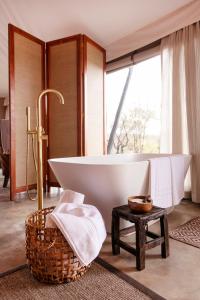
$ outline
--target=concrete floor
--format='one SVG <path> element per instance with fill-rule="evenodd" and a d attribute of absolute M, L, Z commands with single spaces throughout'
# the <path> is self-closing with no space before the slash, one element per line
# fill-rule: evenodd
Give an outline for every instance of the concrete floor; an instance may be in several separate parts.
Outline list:
<path fill-rule="evenodd" d="M 8 201 L 8 189 L 7 192 L 7 198 L 6 195 L 6 189 L 4 189 L 4 197 L 1 197 L 0 193 L 0 218 L 1 222 L 0 231 L 0 272 L 4 272 L 19 265 L 26 263 L 25 252 L 25 220 L 28 215 L 37 209 L 37 202 L 35 201 L 28 200 L 25 193 L 21 194 L 16 201 Z M 49 207 L 55 205 L 60 194 L 59 189 L 55 188 L 50 195 L 46 196 L 44 200 L 44 207 Z"/>
<path fill-rule="evenodd" d="M 144 271 L 137 271 L 135 267 L 136 260 L 134 256 L 123 250 L 122 249 L 120 255 L 112 256 L 111 251 L 111 246 L 110 237 L 108 237 L 101 252 L 101 257 L 106 261 L 113 265 L 120 270 L 156 292 L 167 299 L 188 300 L 200 300 L 200 249 L 185 244 L 172 239 L 170 239 L 170 256 L 166 259 L 162 259 L 160 255 L 160 246 L 147 251 L 146 260 L 146 266 Z M 189 201 L 182 201 L 181 205 L 177 206 L 173 212 L 168 217 L 169 225 L 169 229 L 173 229 L 200 214 L 200 206 Z M 157 223 L 152 225 L 150 230 L 159 233 L 159 223 Z M 133 234 L 124 238 L 125 241 L 133 242 L 135 237 Z"/>
<path fill-rule="evenodd" d="M 122 250 L 120 255 L 116 256 L 112 256 L 111 251 L 111 247 L 110 236 L 108 236 L 101 251 L 100 255 L 103 259 L 151 289 L 168 299 L 189 300 L 200 300 L 200 249 L 184 244 L 174 240 L 170 239 L 170 257 L 166 259 L 160 258 L 160 246 L 148 251 L 146 257 L 146 266 L 145 270 L 138 272 L 135 267 L 135 257 L 128 253 Z M 0 195 L 1 199 L 0 204 L 0 218 L 1 222 L 0 237 L 0 272 L 3 272 L 26 262 L 25 258 L 24 243 L 24 222 L 27 215 L 36 209 L 36 203 L 26 199 L 25 195 L 14 202 L 9 201 Z M 172 229 L 198 215 L 200 215 L 200 205 L 193 204 L 189 201 L 182 201 L 181 205 L 177 206 L 175 210 L 169 215 L 169 228 Z M 45 206 L 50 206 L 54 205 L 59 197 L 59 190 L 54 189 L 50 196 L 45 197 Z M 134 234 L 124 237 L 126 241 L 134 242 Z M 150 227 L 152 231 L 158 232 L 159 228 L 158 224 L 155 224 Z"/>
<path fill-rule="evenodd" d="M 0 167 L 0 201 L 2 201 L 6 200 L 6 202 L 9 197 L 9 192 L 10 194 L 9 189 L 9 181 L 8 184 L 8 188 L 3 188 L 4 176 L 2 174 L 2 170 Z"/>

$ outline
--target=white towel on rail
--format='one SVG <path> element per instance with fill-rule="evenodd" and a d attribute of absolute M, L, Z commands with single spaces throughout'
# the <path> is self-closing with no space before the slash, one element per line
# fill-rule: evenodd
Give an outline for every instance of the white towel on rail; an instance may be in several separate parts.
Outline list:
<path fill-rule="evenodd" d="M 183 155 L 172 155 L 174 156 L 170 156 L 171 167 L 172 181 L 172 191 L 173 201 L 173 205 L 176 205 L 180 203 L 180 199 L 181 201 L 184 197 L 184 184 L 186 173 L 187 168 L 185 168 L 185 159 Z"/>
<path fill-rule="evenodd" d="M 68 242 L 82 265 L 87 265 L 93 261 L 97 257 L 99 253 L 103 243 L 106 237 L 106 231 L 103 219 L 100 213 L 97 208 L 91 205 L 83 204 L 84 195 L 68 190 L 66 190 L 61 196 L 61 198 L 53 212 L 47 216 L 46 227 L 53 227 L 57 226 L 60 230 Z"/>
<path fill-rule="evenodd" d="M 184 195 L 184 182 L 187 170 L 185 167 L 185 160 L 184 155 L 171 155 L 173 156 L 154 158 L 150 159 L 150 174 L 149 178 L 150 182 L 150 194 L 152 198 L 154 205 L 159 206 L 164 208 L 179 204 L 182 199 L 183 199 Z"/>
<path fill-rule="evenodd" d="M 149 160 L 150 162 L 150 172 L 149 176 L 150 186 L 150 192 L 149 190 L 154 205 L 159 207 L 166 208 L 172 206 L 172 186 L 171 169 L 171 165 L 170 158 L 168 157 L 161 157 L 157 158 L 153 158 Z"/>

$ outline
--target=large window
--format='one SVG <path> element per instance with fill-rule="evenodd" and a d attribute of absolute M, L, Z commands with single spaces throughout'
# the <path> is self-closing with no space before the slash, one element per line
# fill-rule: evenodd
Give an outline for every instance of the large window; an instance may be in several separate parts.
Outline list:
<path fill-rule="evenodd" d="M 108 149 L 110 153 L 125 153 L 129 152 L 140 153 L 158 153 L 160 150 L 160 123 L 161 101 L 161 65 L 160 54 L 152 58 L 148 59 L 129 67 L 116 71 L 107 74 L 106 79 L 106 97 L 107 119 L 107 133 Z"/>

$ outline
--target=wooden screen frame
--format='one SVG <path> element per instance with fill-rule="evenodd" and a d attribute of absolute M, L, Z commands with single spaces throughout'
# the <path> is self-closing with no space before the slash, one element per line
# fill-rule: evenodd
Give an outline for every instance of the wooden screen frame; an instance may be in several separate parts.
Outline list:
<path fill-rule="evenodd" d="M 18 193 L 26 191 L 26 187 L 24 186 L 16 188 L 16 144 L 15 115 L 15 63 L 14 59 L 15 55 L 14 50 L 14 34 L 16 33 L 20 35 L 41 45 L 42 58 L 41 61 L 42 77 L 42 81 L 41 85 L 43 90 L 45 87 L 45 42 L 30 34 L 11 24 L 8 24 L 8 32 L 9 42 L 8 46 L 9 62 L 9 96 L 10 102 L 9 100 L 10 116 L 10 200 L 15 200 L 16 196 L 16 193 Z M 34 185 L 29 185 L 27 188 L 32 189 L 36 187 L 35 183 Z M 43 124 L 45 124 L 45 120 L 43 118 Z"/>
<path fill-rule="evenodd" d="M 95 47 L 102 52 L 103 56 L 103 154 L 107 154 L 107 147 L 105 137 L 105 130 L 106 126 L 105 121 L 105 83 L 106 65 L 106 50 L 97 43 L 87 36 L 85 35 L 83 35 L 83 59 L 83 74 L 84 72 L 83 81 L 83 90 L 84 88 L 83 95 L 83 103 L 85 103 L 86 92 L 85 88 L 86 84 L 85 85 L 85 80 L 87 73 L 87 43 L 88 43 Z M 82 155 L 85 155 L 85 130 L 83 130 L 84 136 L 83 138 L 84 142 L 84 154 Z M 84 127 L 85 121 L 85 117 L 83 123 L 83 129 Z"/>
<path fill-rule="evenodd" d="M 84 108 L 83 99 L 83 46 L 82 48 L 83 40 L 83 36 L 80 34 L 76 35 L 75 35 L 64 38 L 51 41 L 46 43 L 46 64 L 47 84 L 47 88 L 50 88 L 49 83 L 49 76 L 50 72 L 49 71 L 51 67 L 50 56 L 49 54 L 51 46 L 58 45 L 68 42 L 75 41 L 77 42 L 77 50 L 76 54 L 77 58 L 77 156 L 81 156 L 84 155 L 84 126 L 83 128 L 84 121 L 84 117 L 83 106 Z M 49 178 L 50 178 L 50 168 L 48 164 L 47 169 L 47 181 L 48 189 L 51 187 L 60 187 L 59 183 L 57 182 L 51 182 Z M 49 101 L 47 101 L 47 131 L 49 136 L 49 122 L 50 124 L 49 115 L 49 109 L 50 111 Z M 47 159 L 51 158 L 50 157 L 49 152 L 49 147 L 47 150 Z M 48 100 L 48 96 L 47 94 L 47 98 Z"/>

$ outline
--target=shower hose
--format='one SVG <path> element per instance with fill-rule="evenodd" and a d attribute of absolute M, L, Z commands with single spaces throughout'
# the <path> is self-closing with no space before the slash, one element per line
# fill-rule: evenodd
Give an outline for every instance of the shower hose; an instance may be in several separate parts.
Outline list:
<path fill-rule="evenodd" d="M 34 134 L 30 134 L 30 137 L 27 133 L 27 139 L 26 156 L 26 190 L 29 200 L 35 201 L 36 199 L 37 201 L 37 197 L 32 197 L 29 190 L 28 181 L 28 168 L 30 152 L 30 145 L 29 141 L 31 138 L 32 150 L 32 155 L 34 164 L 34 168 L 37 175 L 37 171 L 36 154 L 36 135 Z"/>

